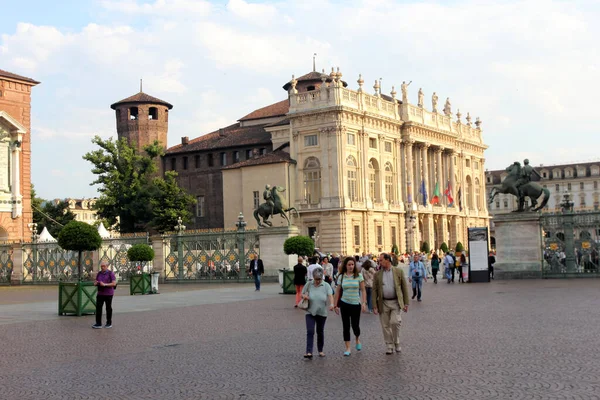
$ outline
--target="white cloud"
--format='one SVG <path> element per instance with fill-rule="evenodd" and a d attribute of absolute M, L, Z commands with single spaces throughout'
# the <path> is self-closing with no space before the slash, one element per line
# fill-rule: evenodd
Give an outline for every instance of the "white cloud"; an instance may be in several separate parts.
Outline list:
<path fill-rule="evenodd" d="M 209 14 L 212 8 L 209 2 L 201 0 L 156 0 L 152 3 L 140 3 L 135 0 L 124 0 L 120 1 L 110 0 L 104 0 L 100 3 L 103 8 L 109 11 L 131 14 L 140 14 L 164 16 L 180 13 L 189 13 L 203 16 Z"/>
<path fill-rule="evenodd" d="M 243 0 L 230 0 L 227 4 L 227 9 L 233 14 L 251 23 L 261 25 L 265 25 L 274 20 L 277 15 L 277 9 L 273 6 L 267 4 L 249 3 Z"/>

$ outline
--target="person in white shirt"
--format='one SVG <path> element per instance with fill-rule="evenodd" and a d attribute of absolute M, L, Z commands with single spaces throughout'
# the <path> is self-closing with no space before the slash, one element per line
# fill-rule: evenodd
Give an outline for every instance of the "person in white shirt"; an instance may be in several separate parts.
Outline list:
<path fill-rule="evenodd" d="M 314 279 L 313 278 L 313 271 L 318 268 L 323 269 L 321 265 L 318 264 L 318 256 L 314 256 L 309 258 L 309 263 L 310 263 L 307 270 L 307 276 L 309 281 Z"/>
<path fill-rule="evenodd" d="M 333 272 L 333 266 L 330 262 L 329 264 L 329 259 L 328 257 L 324 257 L 321 263 L 321 265 L 324 271 L 324 281 L 330 284 L 331 285 L 332 284 Z"/>

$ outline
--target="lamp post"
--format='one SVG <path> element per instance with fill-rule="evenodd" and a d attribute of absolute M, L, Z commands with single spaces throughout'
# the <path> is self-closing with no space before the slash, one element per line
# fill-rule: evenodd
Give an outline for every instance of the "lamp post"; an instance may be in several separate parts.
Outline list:
<path fill-rule="evenodd" d="M 574 203 L 571 199 L 571 194 L 566 190 L 563 195 L 563 200 L 560 205 L 562 206 L 564 233 L 565 257 L 565 265 L 567 272 L 574 272 L 576 268 L 576 262 L 574 244 L 574 213 L 573 211 Z"/>
<path fill-rule="evenodd" d="M 182 222 L 182 218 L 180 216 L 177 221 L 177 226 L 173 227 L 177 233 L 177 240 L 178 262 L 178 279 L 183 279 L 183 270 L 184 266 L 183 251 L 183 242 L 182 237 L 186 227 Z"/>
<path fill-rule="evenodd" d="M 34 282 L 37 280 L 37 242 L 39 238 L 39 234 L 37 232 L 38 228 L 38 224 L 34 222 L 34 223 L 27 224 L 32 233 L 32 267 L 31 265 L 32 271 L 32 278 Z"/>
<path fill-rule="evenodd" d="M 237 230 L 238 252 L 239 252 L 238 259 L 238 264 L 239 262 L 237 273 L 239 281 L 241 275 L 241 271 L 246 268 L 245 265 L 246 260 L 245 259 L 245 228 L 247 224 L 244 219 L 242 212 L 240 212 L 238 216 L 238 220 L 236 223 Z"/>

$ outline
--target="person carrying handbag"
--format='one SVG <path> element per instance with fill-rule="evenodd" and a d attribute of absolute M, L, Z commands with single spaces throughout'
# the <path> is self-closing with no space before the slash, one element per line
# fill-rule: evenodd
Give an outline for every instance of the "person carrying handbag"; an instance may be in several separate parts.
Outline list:
<path fill-rule="evenodd" d="M 320 358 L 325 356 L 323 351 L 324 345 L 324 328 L 327 317 L 327 310 L 334 310 L 334 306 L 332 290 L 329 284 L 323 281 L 323 269 L 319 268 L 312 271 L 312 280 L 305 285 L 302 294 L 303 299 L 298 308 L 306 309 L 306 332 L 307 330 L 306 352 L 303 358 L 312 359 L 313 355 L 314 336 L 316 325 L 317 341 L 317 347 Z"/>

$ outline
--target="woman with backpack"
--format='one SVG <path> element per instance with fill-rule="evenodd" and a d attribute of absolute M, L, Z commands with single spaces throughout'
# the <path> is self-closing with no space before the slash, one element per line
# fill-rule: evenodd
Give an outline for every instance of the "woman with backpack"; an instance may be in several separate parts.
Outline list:
<path fill-rule="evenodd" d="M 466 267 L 466 257 L 463 251 L 458 259 L 457 257 L 457 265 L 459 277 L 459 283 L 465 283 L 463 273 L 463 267 Z"/>

